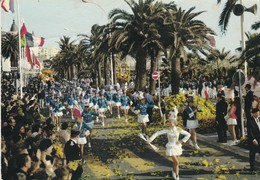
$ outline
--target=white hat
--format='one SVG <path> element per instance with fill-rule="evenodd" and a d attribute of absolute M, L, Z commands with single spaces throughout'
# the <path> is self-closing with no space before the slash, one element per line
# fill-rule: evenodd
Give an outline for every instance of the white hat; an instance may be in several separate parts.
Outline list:
<path fill-rule="evenodd" d="M 224 93 L 225 91 L 225 98 L 228 99 L 233 99 L 234 97 L 234 89 L 229 88 L 225 88 Z"/>

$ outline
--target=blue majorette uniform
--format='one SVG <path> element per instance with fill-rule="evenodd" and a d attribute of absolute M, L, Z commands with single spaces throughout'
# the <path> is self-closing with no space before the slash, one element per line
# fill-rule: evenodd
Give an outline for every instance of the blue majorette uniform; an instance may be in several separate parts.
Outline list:
<path fill-rule="evenodd" d="M 122 106 L 121 105 L 121 97 L 118 93 L 118 92 L 114 94 L 113 97 L 114 105 L 118 107 Z"/>
<path fill-rule="evenodd" d="M 98 108 L 99 106 L 98 112 L 103 112 L 103 113 L 107 111 L 105 110 L 109 107 L 108 106 L 107 100 L 103 97 L 102 97 L 98 99 Z"/>
<path fill-rule="evenodd" d="M 52 96 L 50 94 L 46 96 L 46 106 L 50 106 L 50 102 L 52 98 Z"/>
<path fill-rule="evenodd" d="M 138 122 L 140 123 L 149 122 L 148 114 L 147 112 L 147 108 L 154 108 L 154 105 L 146 104 L 140 104 L 136 106 L 134 110 L 135 110 L 135 112 L 139 110 L 140 112 L 138 114 Z"/>
<path fill-rule="evenodd" d="M 53 109 L 54 115 L 54 116 L 59 117 L 61 117 L 63 114 L 62 110 L 65 109 L 63 105 L 60 101 L 55 101 Z"/>
<path fill-rule="evenodd" d="M 113 94 L 110 92 L 105 92 L 105 94 L 104 95 L 107 100 L 108 104 L 109 105 L 113 105 L 114 101 L 113 100 Z"/>
<path fill-rule="evenodd" d="M 88 126 L 91 131 L 94 127 L 94 122 L 92 118 L 92 116 L 98 116 L 99 114 L 88 110 L 84 110 L 82 113 L 82 116 L 84 121 Z"/>
<path fill-rule="evenodd" d="M 87 142 L 86 135 L 86 131 L 89 130 L 90 130 L 90 129 L 87 124 L 83 121 L 84 122 L 76 122 L 74 126 L 74 130 L 75 128 L 78 129 L 80 132 L 78 142 L 78 144 L 86 144 Z"/>
<path fill-rule="evenodd" d="M 71 109 L 73 108 L 73 102 L 76 100 L 73 95 L 69 95 L 68 98 L 68 108 Z"/>
<path fill-rule="evenodd" d="M 93 108 L 96 110 L 98 110 L 99 106 L 98 108 L 98 103 L 99 97 L 97 95 L 92 98 Z"/>
<path fill-rule="evenodd" d="M 125 95 L 121 96 L 121 109 L 123 110 L 131 108 L 130 107 L 130 103 L 131 101 L 129 97 Z"/>

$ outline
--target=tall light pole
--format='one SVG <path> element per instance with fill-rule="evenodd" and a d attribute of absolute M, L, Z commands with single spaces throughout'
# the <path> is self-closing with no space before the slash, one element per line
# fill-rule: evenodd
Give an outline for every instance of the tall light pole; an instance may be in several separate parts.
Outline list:
<path fill-rule="evenodd" d="M 240 16 L 240 21 L 241 37 L 242 45 L 241 43 L 242 49 L 242 53 L 245 49 L 245 44 L 244 19 L 244 13 L 245 11 L 250 12 L 254 14 L 255 14 L 257 10 L 257 6 L 256 4 L 249 8 L 244 7 L 243 4 L 243 0 L 240 0 L 240 4 L 236 4 L 233 10 L 233 12 L 236 16 Z M 241 79 L 243 74 L 242 70 L 238 69 L 236 73 L 237 73 L 238 79 L 239 92 L 240 106 L 241 123 L 242 137 L 243 138 L 245 137 L 244 124 L 243 112 L 242 103 L 242 91 L 241 87 L 244 82 L 240 82 L 242 81 Z M 244 73 L 245 79 L 247 76 L 247 63 L 245 60 L 244 67 Z"/>

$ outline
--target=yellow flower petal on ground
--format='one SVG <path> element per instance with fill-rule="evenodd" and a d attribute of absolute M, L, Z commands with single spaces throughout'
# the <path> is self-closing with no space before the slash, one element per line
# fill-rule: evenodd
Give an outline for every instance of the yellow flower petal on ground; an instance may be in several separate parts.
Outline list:
<path fill-rule="evenodd" d="M 220 180 L 226 180 L 227 179 L 226 176 L 222 175 L 217 176 L 217 179 Z"/>

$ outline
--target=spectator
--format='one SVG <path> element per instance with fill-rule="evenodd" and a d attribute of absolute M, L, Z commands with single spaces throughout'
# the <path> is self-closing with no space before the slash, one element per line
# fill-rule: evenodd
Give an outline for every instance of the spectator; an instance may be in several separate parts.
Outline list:
<path fill-rule="evenodd" d="M 69 142 L 70 136 L 70 135 L 67 130 L 68 126 L 68 123 L 67 122 L 63 122 L 61 127 L 61 131 L 59 131 L 59 140 L 63 146 L 63 148 L 68 140 Z"/>
<path fill-rule="evenodd" d="M 152 96 L 149 92 L 147 88 L 145 91 L 145 99 L 146 103 L 152 106 L 154 105 L 154 101 Z M 149 120 L 148 124 L 147 122 L 148 125 L 153 122 L 153 115 L 152 117 L 153 113 L 153 108 L 149 106 L 148 108 L 147 106 L 147 111 Z"/>
<path fill-rule="evenodd" d="M 253 95 L 253 91 L 251 90 L 251 86 L 250 84 L 246 84 L 245 87 L 246 92 L 246 96 L 244 98 L 245 103 L 243 104 L 245 104 L 244 109 L 247 120 L 248 120 L 252 117 L 251 116 L 252 103 L 254 99 Z"/>
<path fill-rule="evenodd" d="M 259 109 L 253 109 L 252 111 L 252 115 L 250 119 L 247 122 L 248 141 L 249 149 L 249 154 L 250 170 L 253 171 L 255 170 L 255 157 L 256 153 L 260 154 L 260 130 L 259 113 Z"/>
<path fill-rule="evenodd" d="M 14 175 L 14 179 L 19 180 L 25 180 L 29 179 L 29 170 L 31 167 L 31 159 L 29 155 L 27 154 L 21 154 L 19 155 L 18 155 L 16 160 L 17 168 L 17 169 Z"/>
<path fill-rule="evenodd" d="M 227 132 L 226 134 L 227 128 L 227 124 L 224 117 L 226 116 L 227 112 L 228 105 L 223 96 L 223 94 L 219 93 L 217 96 L 217 101 L 218 101 L 216 105 L 216 119 L 217 125 L 218 141 L 216 142 L 222 143 L 226 143 L 227 141 Z"/>

